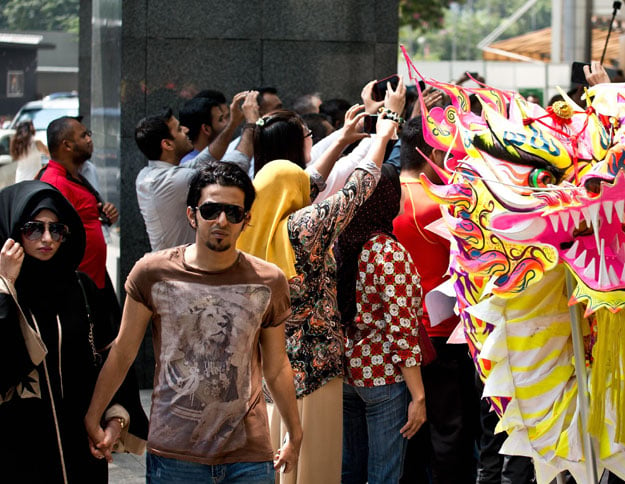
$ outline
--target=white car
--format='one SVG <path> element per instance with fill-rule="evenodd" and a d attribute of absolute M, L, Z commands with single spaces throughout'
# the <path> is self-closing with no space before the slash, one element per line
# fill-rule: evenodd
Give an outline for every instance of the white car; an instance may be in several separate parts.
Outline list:
<path fill-rule="evenodd" d="M 9 151 L 10 138 L 14 134 L 16 125 L 24 121 L 32 121 L 36 131 L 35 138 L 47 145 L 46 130 L 51 121 L 63 116 L 78 116 L 79 102 L 77 93 L 58 93 L 47 96 L 40 100 L 27 103 L 21 108 L 5 129 L 0 129 L 0 165 L 11 162 Z"/>
<path fill-rule="evenodd" d="M 12 133 L 7 133 L 0 136 L 0 166 L 7 163 L 11 163 L 12 159 L 9 152 L 10 140 Z"/>

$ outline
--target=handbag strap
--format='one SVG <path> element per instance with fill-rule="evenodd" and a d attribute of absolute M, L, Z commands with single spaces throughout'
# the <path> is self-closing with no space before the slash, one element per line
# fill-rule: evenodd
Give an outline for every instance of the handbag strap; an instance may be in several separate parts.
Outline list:
<path fill-rule="evenodd" d="M 91 313 L 91 308 L 89 303 L 84 285 L 78 272 L 76 272 L 78 283 L 80 287 L 84 302 L 88 321 L 89 323 L 89 333 L 88 338 L 92 353 L 92 356 L 94 365 L 98 367 L 101 366 L 102 360 L 102 356 L 98 353 L 95 345 L 94 332 L 94 325 Z"/>

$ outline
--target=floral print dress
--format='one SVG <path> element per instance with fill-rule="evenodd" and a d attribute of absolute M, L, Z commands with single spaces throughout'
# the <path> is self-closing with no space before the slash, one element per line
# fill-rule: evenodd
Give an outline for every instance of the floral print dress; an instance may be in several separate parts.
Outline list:
<path fill-rule="evenodd" d="M 293 316 L 286 322 L 287 351 L 294 374 L 297 399 L 310 394 L 335 377 L 343 375 L 343 347 L 344 343 L 336 297 L 336 263 L 332 252 L 332 248 L 342 229 L 348 225 L 357 210 L 372 193 L 377 183 L 377 177 L 362 169 L 356 169 L 345 184 L 344 188 L 330 198 L 299 210 L 289 216 L 288 225 L 289 238 L 295 254 L 297 275 L 289 281 Z"/>

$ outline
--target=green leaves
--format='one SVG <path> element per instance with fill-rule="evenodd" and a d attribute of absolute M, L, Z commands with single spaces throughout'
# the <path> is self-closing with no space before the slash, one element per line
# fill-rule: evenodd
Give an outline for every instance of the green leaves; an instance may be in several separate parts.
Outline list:
<path fill-rule="evenodd" d="M 400 42 L 408 47 L 410 53 L 416 58 L 431 60 L 474 60 L 482 58 L 482 52 L 477 48 L 477 44 L 524 4 L 526 0 L 463 0 L 459 1 L 441 0 L 400 0 Z M 509 38 L 531 31 L 550 26 L 551 22 L 551 0 L 540 0 L 528 12 L 506 30 L 498 40 Z"/>
<path fill-rule="evenodd" d="M 20 30 L 33 30 L 78 32 L 79 20 L 79 0 L 0 0 L 0 27 L 15 31 Z"/>

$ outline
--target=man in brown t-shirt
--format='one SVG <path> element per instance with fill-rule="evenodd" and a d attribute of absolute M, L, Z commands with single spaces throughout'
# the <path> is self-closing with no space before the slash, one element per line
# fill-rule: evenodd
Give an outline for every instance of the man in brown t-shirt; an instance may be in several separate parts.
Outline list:
<path fill-rule="evenodd" d="M 134 266 L 126 282 L 127 297 L 120 331 L 99 377 L 85 422 L 91 441 L 92 453 L 97 457 L 111 459 L 112 442 L 99 425 L 102 413 L 134 360 L 148 323 L 152 319 L 156 365 L 148 441 L 147 482 L 209 482 L 211 476 L 221 476 L 223 482 L 246 480 L 273 483 L 274 469 L 289 471 L 297 462 L 302 436 L 296 405 L 292 371 L 285 350 L 284 322 L 290 315 L 289 287 L 285 277 L 278 267 L 236 249 L 236 240 L 249 221 L 249 213 L 255 194 L 250 178 L 237 165 L 217 162 L 206 166 L 193 177 L 187 200 L 187 219 L 196 232 L 195 243 L 147 254 Z M 274 455 L 270 445 L 267 414 L 261 384 L 263 375 L 289 431 L 289 441 Z"/>

